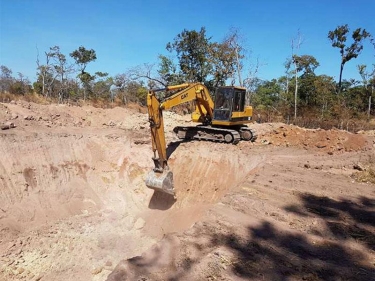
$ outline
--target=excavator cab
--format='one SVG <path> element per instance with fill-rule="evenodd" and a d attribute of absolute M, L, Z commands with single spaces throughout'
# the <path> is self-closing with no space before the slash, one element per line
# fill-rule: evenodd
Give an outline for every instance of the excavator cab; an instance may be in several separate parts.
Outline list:
<path fill-rule="evenodd" d="M 218 87 L 215 93 L 215 98 L 213 116 L 213 121 L 232 121 L 233 117 L 233 113 L 238 112 L 245 112 L 245 101 L 246 89 L 244 88 L 232 86 L 228 86 L 226 87 Z M 239 114 L 234 114 L 237 115 Z"/>

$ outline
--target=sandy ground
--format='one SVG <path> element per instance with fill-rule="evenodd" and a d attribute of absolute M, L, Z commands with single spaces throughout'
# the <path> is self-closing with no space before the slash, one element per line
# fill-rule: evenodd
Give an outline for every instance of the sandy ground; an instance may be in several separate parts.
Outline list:
<path fill-rule="evenodd" d="M 189 117 L 166 112 L 165 116 L 170 166 L 174 174 L 177 199 L 146 188 L 144 178 L 153 165 L 147 117 L 143 109 L 137 107 L 105 109 L 59 105 L 44 106 L 25 102 L 0 104 L 0 123 L 13 122 L 16 128 L 0 131 L 0 280 L 264 280 L 375 280 L 375 189 L 373 184 L 356 182 L 352 175 L 370 162 L 375 163 L 373 131 L 353 134 L 338 130 L 308 130 L 284 124 L 252 124 L 259 136 L 255 143 L 241 142 L 237 145 L 194 141 L 181 143 L 171 134 L 173 126 L 190 124 Z"/>

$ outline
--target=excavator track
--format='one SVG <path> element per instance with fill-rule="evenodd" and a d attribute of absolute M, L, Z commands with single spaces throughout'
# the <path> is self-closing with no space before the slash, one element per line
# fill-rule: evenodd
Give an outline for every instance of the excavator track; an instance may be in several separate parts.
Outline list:
<path fill-rule="evenodd" d="M 192 140 L 192 139 L 201 140 L 207 140 L 216 142 L 220 142 L 237 144 L 241 139 L 241 135 L 237 130 L 221 128 L 217 128 L 209 126 L 204 126 L 198 125 L 200 126 L 188 126 L 186 127 L 182 126 L 178 126 L 173 129 L 179 139 Z"/>
<path fill-rule="evenodd" d="M 239 132 L 241 136 L 241 140 L 249 141 L 254 142 L 257 138 L 257 136 L 256 131 L 246 126 L 244 126 L 240 128 Z"/>

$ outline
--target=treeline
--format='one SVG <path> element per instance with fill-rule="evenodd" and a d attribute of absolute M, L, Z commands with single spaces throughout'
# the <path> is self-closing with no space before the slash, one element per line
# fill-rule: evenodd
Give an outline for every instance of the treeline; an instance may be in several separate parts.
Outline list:
<path fill-rule="evenodd" d="M 111 77 L 105 72 L 88 73 L 87 68 L 89 64 L 97 59 L 95 50 L 86 48 L 82 46 L 70 53 L 68 57 L 60 51 L 60 46 L 53 46 L 41 56 L 38 54 L 36 62 L 37 66 L 37 80 L 31 84 L 30 80 L 20 73 L 14 76 L 12 70 L 4 65 L 0 66 L 0 92 L 3 96 L 3 101 L 7 93 L 25 98 L 28 98 L 32 94 L 38 95 L 48 101 L 53 102 L 64 103 L 68 102 L 72 103 L 82 101 L 86 102 L 91 101 L 96 102 L 100 101 L 102 106 L 115 101 L 120 104 L 125 104 L 129 102 L 139 103 L 145 105 L 147 89 L 144 85 L 144 82 L 136 79 L 131 80 L 125 74 L 121 74 Z"/>
<path fill-rule="evenodd" d="M 133 102 L 145 105 L 148 88 L 162 87 L 187 82 L 202 82 L 214 93 L 214 88 L 227 84 L 237 84 L 248 89 L 247 102 L 253 105 L 259 118 L 265 121 L 275 121 L 292 122 L 307 126 L 333 126 L 350 129 L 350 124 L 359 120 L 370 120 L 374 114 L 373 100 L 375 84 L 375 45 L 374 38 L 366 29 L 358 28 L 352 31 L 346 24 L 327 32 L 327 38 L 338 51 L 337 61 L 340 72 L 338 81 L 327 75 L 316 75 L 315 71 L 321 64 L 313 55 L 299 53 L 302 40 L 300 35 L 292 40 L 291 51 L 292 55 L 286 58 L 284 75 L 269 81 L 260 80 L 257 75 L 262 65 L 259 60 L 250 58 L 238 30 L 232 29 L 222 41 L 216 43 L 207 35 L 204 26 L 199 30 L 184 30 L 166 45 L 167 55 L 159 55 L 157 64 L 146 64 L 134 67 L 121 74 L 111 77 L 105 72 L 88 73 L 87 66 L 97 59 L 95 50 L 81 46 L 68 55 L 62 54 L 58 46 L 52 47 L 42 55 L 38 54 L 36 63 L 37 79 L 33 84 L 19 72 L 16 77 L 8 67 L 1 65 L 0 92 L 26 96 L 32 93 L 54 102 L 101 101 L 101 104 L 113 103 L 122 104 Z M 356 65 L 361 80 L 341 79 L 346 63 L 357 58 L 363 50 L 365 41 L 374 51 L 374 61 L 366 65 Z"/>

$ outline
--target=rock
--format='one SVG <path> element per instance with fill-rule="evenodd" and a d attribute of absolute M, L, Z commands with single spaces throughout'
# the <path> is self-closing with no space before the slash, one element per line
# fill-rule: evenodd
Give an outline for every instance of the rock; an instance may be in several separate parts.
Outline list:
<path fill-rule="evenodd" d="M 98 267 L 94 269 L 93 268 L 92 273 L 94 275 L 96 275 L 102 272 L 103 268 L 104 267 Z"/>
<path fill-rule="evenodd" d="M 24 120 L 34 120 L 34 117 L 31 115 L 26 115 L 25 117 L 24 115 Z"/>
<path fill-rule="evenodd" d="M 14 123 L 12 122 L 6 122 L 5 124 L 0 127 L 2 129 L 0 130 L 5 130 L 9 129 L 14 128 L 16 127 Z"/>
<path fill-rule="evenodd" d="M 353 165 L 353 169 L 360 171 L 364 171 L 367 169 L 360 163 L 355 164 Z"/>
<path fill-rule="evenodd" d="M 134 225 L 134 228 L 140 230 L 138 229 L 142 229 L 144 227 L 145 223 L 145 222 L 142 218 L 138 218 Z"/>

